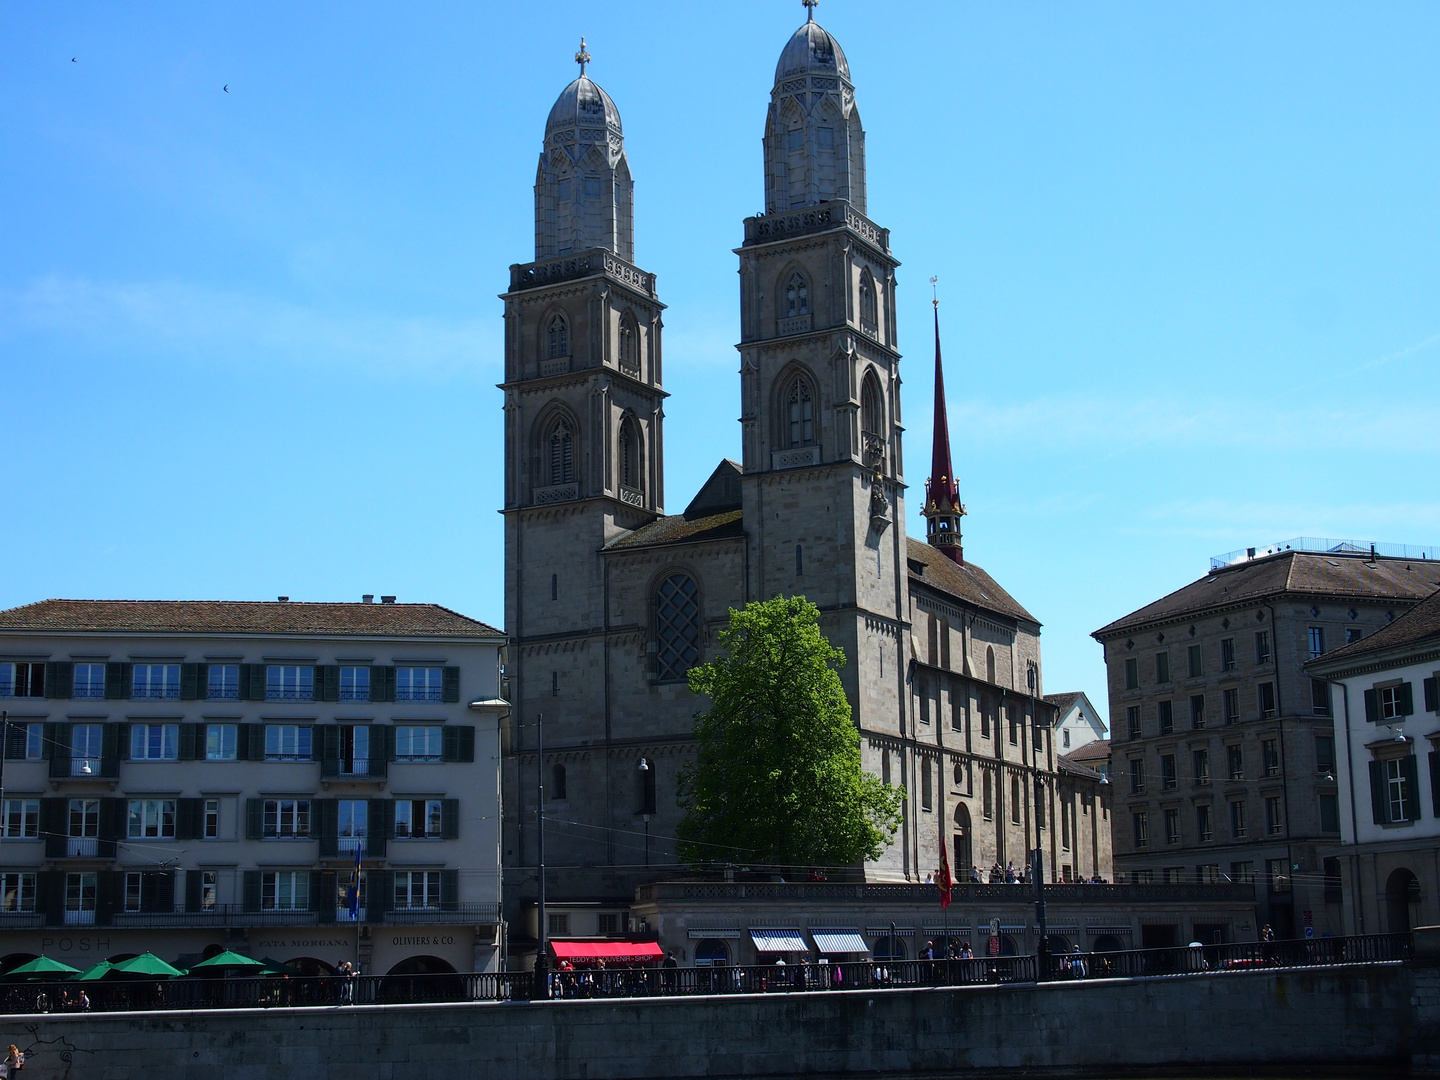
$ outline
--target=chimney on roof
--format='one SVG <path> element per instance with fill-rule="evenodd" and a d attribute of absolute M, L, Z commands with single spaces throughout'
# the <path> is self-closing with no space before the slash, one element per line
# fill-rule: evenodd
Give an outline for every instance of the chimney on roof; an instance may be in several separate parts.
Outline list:
<path fill-rule="evenodd" d="M 381 595 L 381 604 L 396 604 L 396 595 Z"/>
<path fill-rule="evenodd" d="M 961 522 L 966 510 L 959 497 L 958 484 L 953 472 L 946 410 L 938 319 L 938 298 L 935 303 L 935 378 L 933 438 L 931 476 L 926 482 L 926 497 L 922 513 L 927 519 L 927 542 L 953 561 L 963 565 Z"/>
<path fill-rule="evenodd" d="M 277 602 L 288 602 L 290 597 L 282 595 L 277 597 Z"/>
<path fill-rule="evenodd" d="M 374 594 L 362 594 L 362 603 L 367 604 L 372 604 L 374 601 Z"/>

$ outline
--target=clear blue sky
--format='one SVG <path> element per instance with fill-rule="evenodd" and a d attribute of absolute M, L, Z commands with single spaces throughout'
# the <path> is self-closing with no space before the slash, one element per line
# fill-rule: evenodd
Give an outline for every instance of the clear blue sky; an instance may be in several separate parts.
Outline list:
<path fill-rule="evenodd" d="M 657 274 L 667 310 L 668 509 L 679 511 L 722 455 L 738 456 L 736 247 L 743 217 L 762 207 L 760 139 L 775 58 L 805 13 L 798 3 L 553 3 L 538 4 L 0 4 L 0 368 L 4 409 L 0 607 L 52 596 L 355 599 L 364 591 L 439 602 L 496 624 L 503 620 L 499 359 L 507 265 L 533 257 L 531 186 L 545 118 L 585 33 L 596 77 L 621 108 L 636 185 L 636 261 Z M 1086 689 L 1103 709 L 1103 667 L 1089 631 L 1203 573 L 1208 555 L 1301 534 L 1440 543 L 1436 403 L 1440 398 L 1440 6 L 1433 3 L 948 4 L 901 7 L 826 0 L 816 14 L 847 50 L 868 140 L 870 216 L 890 229 L 901 272 L 910 533 L 918 535 L 931 414 L 929 276 L 941 277 L 950 416 L 967 517 L 965 550 L 1043 621 L 1047 690 Z"/>

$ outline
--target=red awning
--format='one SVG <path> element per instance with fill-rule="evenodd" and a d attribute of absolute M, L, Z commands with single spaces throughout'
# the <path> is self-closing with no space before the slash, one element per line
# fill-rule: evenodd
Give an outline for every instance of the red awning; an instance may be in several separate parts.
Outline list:
<path fill-rule="evenodd" d="M 590 942 L 553 940 L 548 943 L 558 959 L 579 960 L 584 961 L 603 960 L 607 962 L 652 962 L 661 960 L 665 954 L 655 942 Z"/>

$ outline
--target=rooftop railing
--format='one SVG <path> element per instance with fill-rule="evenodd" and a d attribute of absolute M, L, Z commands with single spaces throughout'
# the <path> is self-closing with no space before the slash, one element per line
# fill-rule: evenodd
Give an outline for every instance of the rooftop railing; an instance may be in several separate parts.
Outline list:
<path fill-rule="evenodd" d="M 905 883 L 759 882 L 677 881 L 641 885 L 635 894 L 638 903 L 672 900 L 699 901 L 718 901 L 762 899 L 806 903 L 897 903 L 929 905 L 938 901 L 938 888 L 933 884 Z M 1139 901 L 1182 903 L 1213 902 L 1254 902 L 1254 884 L 1227 882 L 1219 883 L 1107 884 L 1071 883 L 1046 883 L 1045 890 L 1046 901 L 1064 903 L 1131 903 Z M 1033 886 L 1028 883 L 983 884 L 962 882 L 952 886 L 952 905 L 1001 901 L 1028 902 L 1033 898 Z"/>
<path fill-rule="evenodd" d="M 1363 555 L 1373 557 L 1419 560 L 1423 561 L 1440 559 L 1440 547 L 1373 542 L 1360 542 L 1344 539 L 1309 537 L 1299 537 L 1264 546 L 1244 548 L 1211 557 L 1210 566 L 1211 571 L 1290 551 L 1321 554 Z"/>

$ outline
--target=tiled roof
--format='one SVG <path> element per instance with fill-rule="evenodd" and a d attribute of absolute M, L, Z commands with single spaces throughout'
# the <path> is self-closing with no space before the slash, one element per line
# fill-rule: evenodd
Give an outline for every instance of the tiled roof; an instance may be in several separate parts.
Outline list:
<path fill-rule="evenodd" d="M 1063 756 L 1077 762 L 1104 761 L 1110 757 L 1111 748 L 1108 738 L 1089 742 Z"/>
<path fill-rule="evenodd" d="M 1060 771 L 1089 779 L 1100 780 L 1102 774 L 1096 770 L 1075 760 L 1072 755 L 1060 755 L 1056 761 Z"/>
<path fill-rule="evenodd" d="M 1043 696 L 1043 700 L 1055 706 L 1062 717 L 1084 696 L 1082 692 L 1069 692 L 1067 693 L 1048 694 Z"/>
<path fill-rule="evenodd" d="M 607 544 L 604 550 L 611 551 L 658 545 L 683 543 L 717 539 L 736 538 L 743 536 L 742 510 L 734 510 L 688 521 L 683 515 L 665 516 L 619 537 Z"/>
<path fill-rule="evenodd" d="M 1255 602 L 1284 593 L 1409 602 L 1418 601 L 1440 587 L 1440 562 L 1381 558 L 1371 562 L 1368 555 L 1322 554 L 1290 552 L 1219 569 L 1093 632 L 1099 638 L 1139 626 L 1232 605 Z"/>
<path fill-rule="evenodd" d="M 954 562 L 936 548 L 922 540 L 907 536 L 907 553 L 909 559 L 924 566 L 923 573 L 916 573 L 912 567 L 911 578 L 941 592 L 947 592 L 970 605 L 1038 624 L 1037 620 L 1000 586 L 979 566 L 968 560 L 962 565 Z"/>
<path fill-rule="evenodd" d="M 503 631 L 435 604 L 214 601 L 84 600 L 49 599 L 0 612 L 0 631 L 83 631 L 117 633 L 322 634 L 409 637 L 502 637 Z"/>
<path fill-rule="evenodd" d="M 1391 623 L 1367 637 L 1327 653 L 1315 663 L 1329 664 L 1334 661 L 1356 659 L 1369 654 L 1414 645 L 1434 639 L 1440 642 L 1440 591 L 1436 591 L 1416 606 L 1398 617 Z"/>

